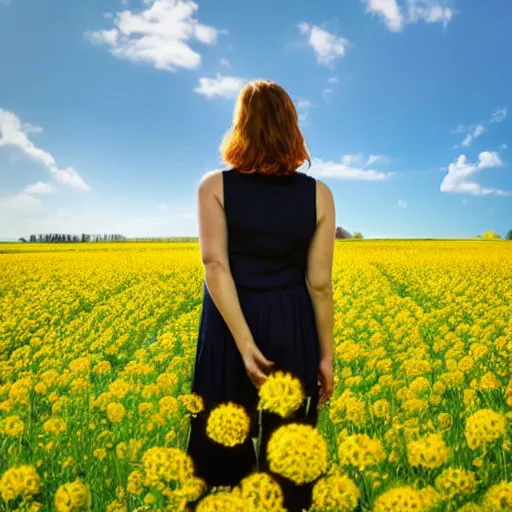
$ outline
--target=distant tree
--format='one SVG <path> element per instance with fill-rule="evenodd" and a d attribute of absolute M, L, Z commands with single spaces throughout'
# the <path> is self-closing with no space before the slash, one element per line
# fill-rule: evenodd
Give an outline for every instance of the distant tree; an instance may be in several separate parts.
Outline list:
<path fill-rule="evenodd" d="M 509 230 L 506 236 L 506 240 L 508 240 L 512 241 L 512 229 L 510 230 Z"/>
<path fill-rule="evenodd" d="M 501 239 L 501 235 L 493 231 L 486 231 L 482 234 L 482 238 L 485 240 L 496 240 Z"/>
<path fill-rule="evenodd" d="M 364 238 L 362 233 L 360 232 L 354 232 L 353 234 L 353 238 L 356 239 L 362 239 Z"/>
<path fill-rule="evenodd" d="M 27 243 L 26 242 L 28 241 L 23 237 L 22 237 L 18 240 L 21 242 Z"/>
<path fill-rule="evenodd" d="M 481 233 L 480 235 L 479 233 L 476 237 L 477 239 L 481 239 L 482 237 Z"/>
<path fill-rule="evenodd" d="M 352 236 L 349 231 L 341 227 L 337 227 L 336 229 L 335 236 L 336 239 L 348 239 L 352 238 Z"/>

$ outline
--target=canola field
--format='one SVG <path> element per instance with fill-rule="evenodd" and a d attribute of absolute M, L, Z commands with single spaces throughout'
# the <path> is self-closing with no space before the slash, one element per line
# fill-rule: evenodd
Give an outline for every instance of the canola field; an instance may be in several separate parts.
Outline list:
<path fill-rule="evenodd" d="M 200 411 L 200 399 L 189 394 L 200 310 L 203 278 L 198 245 L 193 243 L 116 243 L 73 245 L 0 245 L 0 511 L 178 511 L 201 490 L 201 481 L 194 476 L 192 463 L 184 453 L 187 442 L 189 416 Z M 290 432 L 274 446 L 275 465 L 291 478 L 301 469 L 310 480 L 324 472 L 314 485 L 312 511 L 353 511 L 357 506 L 376 512 L 425 511 L 512 511 L 512 243 L 476 241 L 337 241 L 334 268 L 335 333 L 335 393 L 321 413 L 319 432 Z M 283 511 L 278 489 L 270 478 L 258 473 L 233 490 L 221 490 L 203 501 L 197 511 Z M 304 445 L 299 454 L 288 450 L 285 440 Z"/>

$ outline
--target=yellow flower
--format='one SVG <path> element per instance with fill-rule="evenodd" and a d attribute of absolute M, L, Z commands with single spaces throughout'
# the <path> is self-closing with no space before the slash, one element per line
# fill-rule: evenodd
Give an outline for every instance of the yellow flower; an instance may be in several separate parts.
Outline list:
<path fill-rule="evenodd" d="M 66 422 L 62 419 L 58 417 L 53 417 L 48 420 L 43 424 L 43 428 L 46 432 L 50 432 L 58 435 L 66 431 L 67 427 Z"/>
<path fill-rule="evenodd" d="M 99 460 L 101 461 L 105 459 L 107 454 L 107 452 L 105 449 L 101 448 L 98 448 L 93 451 L 93 453 L 94 457 Z"/>
<path fill-rule="evenodd" d="M 228 447 L 232 447 L 241 444 L 246 440 L 250 427 L 250 421 L 245 410 L 242 406 L 230 403 L 220 405 L 211 411 L 207 421 L 206 430 L 207 434 L 211 439 L 220 444 Z"/>
<path fill-rule="evenodd" d="M 356 434 L 340 437 L 338 439 L 338 450 L 339 462 L 341 466 L 351 466 L 363 471 L 369 466 L 376 464 L 386 456 L 381 442 L 377 439 L 373 439 L 366 434 Z"/>
<path fill-rule="evenodd" d="M 177 488 L 172 491 L 173 495 L 179 498 L 185 499 L 187 501 L 195 501 L 201 497 L 206 488 L 205 482 L 201 478 L 193 477 L 189 477 L 183 484 L 181 488 Z"/>
<path fill-rule="evenodd" d="M 375 401 L 372 406 L 373 411 L 374 415 L 378 418 L 385 419 L 389 419 L 390 415 L 390 405 L 388 400 L 384 399 L 380 399 L 380 400 Z"/>
<path fill-rule="evenodd" d="M 439 492 L 435 488 L 431 486 L 427 486 L 422 488 L 418 491 L 424 510 L 430 510 L 435 508 L 442 502 L 443 498 Z"/>
<path fill-rule="evenodd" d="M 166 396 L 161 398 L 159 402 L 160 412 L 166 417 L 172 417 L 177 415 L 178 411 L 178 400 L 171 396 Z"/>
<path fill-rule="evenodd" d="M 140 495 L 144 488 L 144 474 L 140 471 L 136 470 L 129 473 L 128 480 L 127 491 L 132 494 L 136 495 Z"/>
<path fill-rule="evenodd" d="M 425 510 L 422 502 L 420 493 L 415 489 L 409 486 L 398 486 L 387 491 L 377 497 L 374 504 L 373 512 L 422 512 Z"/>
<path fill-rule="evenodd" d="M 360 491 L 353 481 L 346 475 L 333 475 L 321 479 L 314 485 L 312 495 L 312 510 L 322 512 L 352 512 L 357 506 L 360 495 Z"/>
<path fill-rule="evenodd" d="M 476 489 L 476 480 L 475 475 L 472 471 L 468 471 L 464 469 L 456 468 L 446 468 L 435 480 L 435 488 L 441 493 L 445 499 L 451 500 L 456 496 L 460 494 L 471 494 Z"/>
<path fill-rule="evenodd" d="M 217 493 L 206 496 L 198 505 L 196 508 L 196 512 L 244 512 L 246 511 L 244 500 L 237 493 L 221 491 Z"/>
<path fill-rule="evenodd" d="M 483 504 L 485 512 L 504 511 L 508 511 L 512 510 L 512 482 L 503 481 L 490 487 L 483 496 Z"/>
<path fill-rule="evenodd" d="M 438 416 L 438 420 L 441 427 L 446 429 L 451 427 L 452 423 L 452 418 L 450 414 L 448 413 L 440 413 Z"/>
<path fill-rule="evenodd" d="M 187 411 L 193 414 L 198 414 L 204 410 L 204 403 L 202 397 L 194 393 L 188 394 L 180 395 L 178 399 L 183 405 Z"/>
<path fill-rule="evenodd" d="M 87 485 L 83 483 L 80 479 L 76 479 L 72 482 L 70 482 L 60 485 L 56 492 L 54 501 L 55 507 L 58 512 L 69 512 L 89 509 L 91 506 L 91 495 Z"/>
<path fill-rule="evenodd" d="M 142 463 L 145 477 L 144 482 L 146 486 L 157 486 L 162 482 L 168 483 L 173 482 L 178 482 L 182 484 L 193 476 L 194 469 L 192 460 L 189 455 L 180 450 L 175 448 L 154 447 L 147 450 L 142 457 Z"/>
<path fill-rule="evenodd" d="M 465 435 L 468 446 L 473 450 L 483 447 L 504 435 L 506 426 L 506 421 L 505 416 L 490 409 L 480 409 L 466 420 L 465 431 Z"/>
<path fill-rule="evenodd" d="M 21 465 L 7 469 L 0 478 L 0 496 L 6 501 L 13 500 L 20 496 L 25 499 L 29 499 L 35 495 L 40 491 L 41 485 L 40 478 L 35 467 L 31 465 Z"/>
<path fill-rule="evenodd" d="M 120 423 L 123 419 L 126 413 L 126 410 L 122 403 L 115 402 L 110 402 L 107 406 L 106 410 L 109 420 L 113 423 Z"/>
<path fill-rule="evenodd" d="M 9 416 L 4 420 L 3 427 L 3 431 L 7 436 L 12 437 L 19 437 L 23 433 L 24 429 L 24 423 L 22 419 L 16 415 Z"/>
<path fill-rule="evenodd" d="M 280 427 L 272 433 L 267 446 L 267 454 L 270 470 L 287 478 L 298 484 L 312 482 L 327 470 L 327 446 L 325 441 L 318 430 L 308 425 L 294 424 L 288 424 Z"/>
<path fill-rule="evenodd" d="M 264 410 L 275 413 L 284 418 L 288 417 L 300 407 L 304 399 L 304 394 L 300 380 L 287 373 L 281 371 L 277 371 L 270 375 L 259 389 L 259 401 L 258 408 Z"/>
<path fill-rule="evenodd" d="M 110 372 L 112 369 L 111 365 L 109 361 L 103 360 L 105 361 L 101 361 L 95 365 L 93 369 L 94 373 L 98 374 L 99 375 L 104 375 Z"/>
<path fill-rule="evenodd" d="M 156 384 L 162 393 L 166 393 L 173 394 L 174 388 L 178 382 L 178 378 L 174 375 L 169 373 L 163 373 L 159 375 L 156 381 Z"/>
<path fill-rule="evenodd" d="M 426 468 L 436 468 L 445 463 L 449 455 L 449 451 L 444 440 L 440 434 L 430 434 L 416 441 L 410 441 L 407 446 L 407 453 L 409 464 L 412 466 L 422 466 Z"/>
<path fill-rule="evenodd" d="M 262 473 L 255 473 L 243 479 L 240 483 L 240 494 L 244 501 L 245 510 L 248 512 L 285 512 L 282 491 L 279 485 L 268 474 Z"/>
<path fill-rule="evenodd" d="M 127 512 L 127 507 L 126 503 L 121 502 L 117 500 L 115 500 L 107 504 L 106 508 L 106 512 Z"/>

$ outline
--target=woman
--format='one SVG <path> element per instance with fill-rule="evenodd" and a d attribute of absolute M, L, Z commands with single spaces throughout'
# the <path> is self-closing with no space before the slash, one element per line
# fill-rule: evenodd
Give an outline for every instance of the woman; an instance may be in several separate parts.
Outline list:
<path fill-rule="evenodd" d="M 335 228 L 334 200 L 327 185 L 295 170 L 309 159 L 293 102 L 283 88 L 271 81 L 257 81 L 248 84 L 239 94 L 234 113 L 233 128 L 225 137 L 221 150 L 223 158 L 233 169 L 210 173 L 201 180 L 198 193 L 199 239 L 205 275 L 204 294 L 192 391 L 204 397 L 206 413 L 192 421 L 189 452 L 195 462 L 197 474 L 210 486 L 233 486 L 256 469 L 256 455 L 251 438 L 237 448 L 226 448 L 208 439 L 205 432 L 207 413 L 217 404 L 230 401 L 243 405 L 251 417 L 253 429 L 258 429 L 256 412 L 259 388 L 273 369 L 290 372 L 301 379 L 308 401 L 291 420 L 316 424 L 318 406 L 330 398 L 333 389 L 332 350 L 333 310 L 331 279 Z M 310 507 L 311 485 L 297 486 L 273 474 L 283 488 L 286 508 L 292 512 Z M 259 470 L 268 471 L 265 458 L 265 446 L 271 431 L 285 421 L 265 414 Z"/>

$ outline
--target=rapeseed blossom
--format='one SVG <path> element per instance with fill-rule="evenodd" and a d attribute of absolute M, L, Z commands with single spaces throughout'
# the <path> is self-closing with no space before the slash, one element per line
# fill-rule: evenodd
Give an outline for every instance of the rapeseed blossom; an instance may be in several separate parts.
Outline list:
<path fill-rule="evenodd" d="M 249 417 L 242 406 L 231 403 L 221 404 L 211 411 L 207 421 L 206 430 L 207 434 L 211 439 L 220 444 L 228 447 L 232 447 L 243 443 L 246 439 L 249 433 L 250 423 Z"/>
<path fill-rule="evenodd" d="M 325 441 L 318 430 L 308 425 L 292 424 L 282 426 L 272 433 L 267 446 L 267 454 L 270 470 L 287 478 L 298 484 L 302 484 L 313 481 L 323 474 L 327 468 L 327 446 Z"/>

